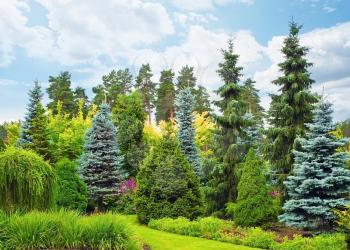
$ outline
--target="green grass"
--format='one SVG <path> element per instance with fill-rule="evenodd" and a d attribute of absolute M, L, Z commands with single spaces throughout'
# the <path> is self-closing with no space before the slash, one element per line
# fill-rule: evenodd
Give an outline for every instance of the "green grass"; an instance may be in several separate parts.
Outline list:
<path fill-rule="evenodd" d="M 252 248 L 244 246 L 240 246 L 216 241 L 193 237 L 179 235 L 160 231 L 151 229 L 146 226 L 139 225 L 135 216 L 125 216 L 133 228 L 133 230 L 137 236 L 150 246 L 152 250 L 219 250 L 252 250 L 257 248 Z"/>

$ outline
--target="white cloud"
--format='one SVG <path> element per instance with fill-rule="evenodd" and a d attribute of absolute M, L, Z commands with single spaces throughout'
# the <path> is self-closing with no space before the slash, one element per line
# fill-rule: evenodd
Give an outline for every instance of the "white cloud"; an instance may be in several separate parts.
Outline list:
<path fill-rule="evenodd" d="M 172 3 L 178 8 L 183 10 L 192 11 L 207 11 L 213 9 L 216 5 L 221 6 L 227 5 L 230 4 L 239 4 L 252 5 L 254 2 L 254 0 L 202 0 L 198 1 L 192 0 L 172 0 Z"/>
<path fill-rule="evenodd" d="M 175 12 L 174 15 L 174 20 L 183 26 L 186 27 L 190 25 L 196 24 L 207 23 L 214 21 L 217 21 L 218 19 L 217 17 L 210 13 L 203 14 L 199 14 L 194 12 L 180 13 L 182 12 Z"/>

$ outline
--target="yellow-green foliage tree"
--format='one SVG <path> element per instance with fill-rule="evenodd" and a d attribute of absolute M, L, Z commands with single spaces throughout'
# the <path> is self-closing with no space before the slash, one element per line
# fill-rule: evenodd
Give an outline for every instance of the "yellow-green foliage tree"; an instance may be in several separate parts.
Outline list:
<path fill-rule="evenodd" d="M 210 148 L 209 146 L 212 141 L 213 137 L 213 131 L 215 128 L 215 124 L 212 119 L 208 112 L 198 113 L 199 112 L 194 112 L 195 116 L 194 127 L 196 132 L 195 141 L 197 146 L 200 150 L 200 154 L 202 158 L 207 157 L 213 154 L 213 152 Z"/>

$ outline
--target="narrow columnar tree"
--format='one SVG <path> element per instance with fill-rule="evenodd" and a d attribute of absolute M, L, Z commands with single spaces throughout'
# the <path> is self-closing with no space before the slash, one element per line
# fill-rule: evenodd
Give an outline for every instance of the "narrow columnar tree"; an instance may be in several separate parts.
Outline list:
<path fill-rule="evenodd" d="M 177 105 L 178 109 L 176 114 L 177 122 L 179 125 L 178 138 L 180 142 L 181 148 L 183 152 L 187 157 L 190 164 L 194 169 L 194 170 L 198 176 L 201 176 L 201 165 L 199 156 L 197 148 L 195 142 L 195 137 L 194 120 L 195 118 L 193 114 L 194 97 L 191 93 L 191 88 L 186 88 L 181 90 L 180 90 L 179 94 L 177 98 Z"/>
<path fill-rule="evenodd" d="M 280 71 L 284 74 L 272 82 L 276 85 L 280 87 L 280 93 L 276 95 L 272 95 L 272 100 L 269 111 L 269 119 L 270 127 L 267 133 L 270 143 L 268 143 L 267 151 L 273 167 L 276 173 L 279 189 L 283 191 L 283 182 L 289 174 L 292 168 L 293 160 L 292 152 L 295 138 L 298 136 L 304 136 L 306 131 L 305 123 L 311 122 L 312 116 L 312 104 L 318 100 L 310 91 L 311 86 L 314 81 L 310 78 L 309 67 L 313 65 L 306 60 L 308 49 L 300 45 L 299 34 L 301 27 L 294 22 L 291 22 L 289 35 L 284 41 L 282 52 L 286 60 L 279 64 Z"/>
<path fill-rule="evenodd" d="M 117 130 L 113 123 L 109 107 L 107 104 L 103 103 L 100 107 L 100 110 L 93 120 L 92 128 L 87 132 L 84 149 L 84 153 L 81 160 L 81 166 L 80 171 L 85 182 L 88 188 L 89 198 L 98 202 L 98 208 L 100 212 L 103 208 L 103 203 L 104 197 L 112 197 L 117 195 L 118 186 L 125 175 L 122 170 L 123 162 L 123 157 L 120 151 L 117 139 Z"/>
<path fill-rule="evenodd" d="M 173 71 L 171 69 L 167 70 L 163 70 L 161 73 L 159 88 L 158 87 L 157 93 L 156 114 L 156 118 L 157 122 L 162 121 L 160 120 L 168 121 L 172 121 L 174 117 L 174 108 L 175 94 L 175 90 L 173 80 L 174 75 Z"/>
<path fill-rule="evenodd" d="M 284 214 L 280 216 L 280 220 L 290 226 L 312 229 L 329 229 L 333 224 L 335 217 L 334 210 L 343 208 L 346 205 L 350 204 L 349 196 L 350 188 L 350 172 L 346 165 L 349 158 L 349 153 L 337 150 L 346 144 L 347 140 L 336 137 L 332 132 L 336 128 L 332 122 L 332 113 L 331 104 L 322 100 L 317 105 L 315 110 L 313 123 L 306 124 L 309 130 L 304 138 L 297 139 L 301 147 L 300 151 L 294 150 L 295 160 L 293 171 L 284 183 L 287 188 L 289 198 L 283 206 Z"/>
<path fill-rule="evenodd" d="M 139 71 L 139 73 L 136 79 L 136 83 L 135 86 L 140 92 L 142 96 L 144 106 L 146 111 L 148 115 L 148 123 L 151 124 L 152 122 L 152 110 L 154 107 L 156 98 L 156 83 L 155 83 L 150 79 L 153 75 L 151 71 L 150 65 L 148 63 L 142 65 Z"/>

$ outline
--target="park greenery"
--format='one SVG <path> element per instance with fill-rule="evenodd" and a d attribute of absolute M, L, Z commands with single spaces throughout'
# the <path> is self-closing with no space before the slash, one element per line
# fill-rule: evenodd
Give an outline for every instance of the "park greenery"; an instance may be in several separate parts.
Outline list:
<path fill-rule="evenodd" d="M 153 73 L 149 63 L 143 64 L 135 76 L 128 68 L 113 70 L 102 78 L 101 83 L 92 88 L 93 98 L 89 98 L 82 87 L 72 88 L 71 74 L 65 71 L 56 76 L 49 76 L 47 90 L 48 104 L 43 103 L 44 92 L 39 82 L 35 82 L 28 94 L 27 113 L 22 121 L 0 124 L 0 249 L 161 249 L 161 236 L 167 239 L 162 249 L 172 249 L 170 244 L 199 244 L 202 249 L 213 249 L 209 240 L 214 240 L 224 249 L 297 249 L 346 250 L 350 239 L 350 146 L 347 138 L 350 134 L 349 120 L 334 124 L 332 105 L 326 98 L 310 91 L 314 81 L 309 71 L 313 64 L 307 60 L 308 49 L 301 44 L 299 37 L 301 26 L 291 21 L 282 49 L 284 59 L 279 65 L 281 76 L 272 82 L 279 87 L 279 92 L 273 95 L 269 110 L 263 110 L 254 80 L 244 78 L 239 56 L 235 51 L 233 40 L 229 40 L 227 48 L 222 49 L 222 60 L 216 72 L 223 82 L 216 91 L 217 98 L 211 102 L 208 90 L 197 83 L 193 67 L 186 65 L 177 73 L 169 67 L 161 71 L 159 81 L 153 80 Z"/>

